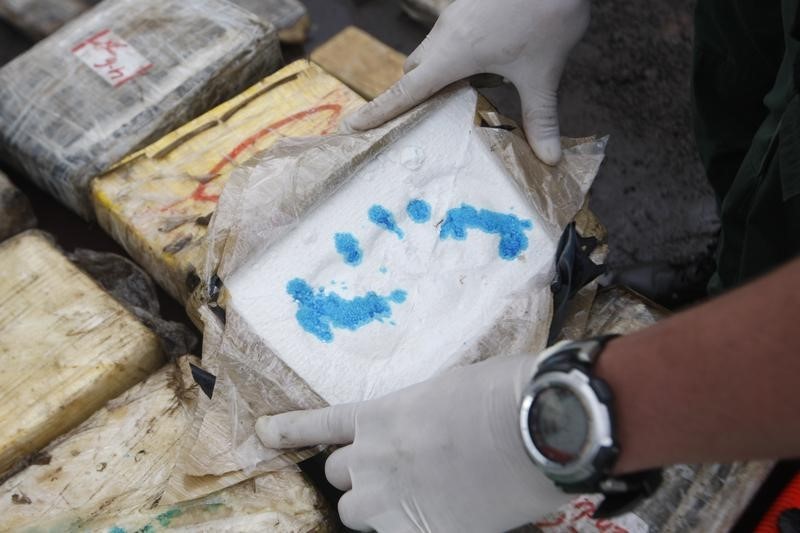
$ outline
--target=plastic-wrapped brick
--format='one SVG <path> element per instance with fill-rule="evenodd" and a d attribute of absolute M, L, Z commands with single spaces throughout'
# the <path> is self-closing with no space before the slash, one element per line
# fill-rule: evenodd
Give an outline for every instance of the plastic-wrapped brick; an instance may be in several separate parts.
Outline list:
<path fill-rule="evenodd" d="M 232 172 L 262 150 L 267 149 L 281 138 L 319 135 L 335 132 L 341 119 L 361 105 L 364 101 L 339 81 L 315 65 L 300 59 L 129 157 L 92 183 L 92 198 L 98 223 L 110 234 L 171 294 L 185 303 L 196 286 L 197 273 L 206 258 L 206 228 L 215 209 L 218 197 Z"/>
<path fill-rule="evenodd" d="M 91 179 L 131 152 L 156 139 L 223 100 L 233 96 L 279 66 L 281 56 L 275 27 L 225 0 L 106 0 L 0 69 L 0 154 L 30 176 L 39 186 L 88 219 L 92 213 L 87 190 Z"/>
<path fill-rule="evenodd" d="M 53 442 L 31 459 L 28 466 L 0 485 L 0 510 L 3 531 L 250 531 L 291 532 L 332 530 L 328 509 L 321 496 L 299 471 L 269 472 L 253 479 L 242 473 L 216 477 L 192 478 L 182 475 L 176 464 L 199 390 L 191 376 L 189 363 L 200 364 L 197 359 L 187 355 L 170 364 L 109 402 L 78 427 Z"/>
<path fill-rule="evenodd" d="M 231 0 L 236 4 L 272 23 L 278 29 L 280 41 L 297 45 L 305 41 L 310 27 L 310 20 L 305 6 L 298 0 Z"/>
<path fill-rule="evenodd" d="M 0 440 L 0 478 L 28 455 L 36 452 L 55 438 L 77 426 L 108 401 L 143 379 L 162 365 L 164 361 L 158 338 L 119 303 L 67 259 L 42 232 L 29 231 L 0 243 L 0 292 L 5 298 L 0 308 Z"/>
<path fill-rule="evenodd" d="M 38 40 L 49 35 L 71 20 L 96 4 L 96 0 L 0 0 L 0 17 L 33 39 Z M 281 41 L 294 44 L 305 42 L 310 25 L 310 21 L 305 7 L 299 0 L 231 0 L 236 4 L 272 23 L 278 31 Z"/>

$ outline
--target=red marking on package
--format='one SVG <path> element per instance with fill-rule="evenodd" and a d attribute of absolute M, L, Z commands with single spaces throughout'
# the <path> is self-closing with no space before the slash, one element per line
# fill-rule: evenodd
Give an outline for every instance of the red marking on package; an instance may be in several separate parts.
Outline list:
<path fill-rule="evenodd" d="M 631 512 L 612 519 L 602 519 L 596 520 L 592 518 L 599 502 L 602 498 L 598 496 L 582 496 L 559 509 L 556 513 L 537 522 L 535 526 L 545 533 L 649 533 L 649 526 L 643 520 Z"/>
<path fill-rule="evenodd" d="M 74 46 L 71 52 L 103 79 L 115 88 L 145 73 L 154 66 L 131 45 L 108 29 L 104 29 Z"/>

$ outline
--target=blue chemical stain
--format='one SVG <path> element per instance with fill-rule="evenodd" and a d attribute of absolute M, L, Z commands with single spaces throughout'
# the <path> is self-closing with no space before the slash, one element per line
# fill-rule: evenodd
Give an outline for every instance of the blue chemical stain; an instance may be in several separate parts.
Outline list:
<path fill-rule="evenodd" d="M 388 270 L 386 266 L 382 266 L 379 268 L 379 272 L 383 274 L 385 274 L 389 271 Z"/>
<path fill-rule="evenodd" d="M 115 526 L 111 528 L 110 528 L 108 533 L 126 533 L 126 530 L 120 527 L 116 526 Z"/>
<path fill-rule="evenodd" d="M 424 223 L 429 221 L 431 216 L 431 206 L 425 201 L 420 199 L 416 199 L 409 202 L 406 209 L 409 216 L 416 223 Z"/>
<path fill-rule="evenodd" d="M 386 230 L 395 233 L 401 240 L 404 236 L 404 232 L 398 227 L 395 219 L 392 213 L 382 206 L 378 205 L 373 205 L 369 210 L 369 218 L 371 222 Z"/>
<path fill-rule="evenodd" d="M 164 527 L 168 527 L 173 519 L 181 515 L 183 511 L 177 508 L 173 508 L 161 514 L 156 517 L 157 521 Z"/>
<path fill-rule="evenodd" d="M 336 233 L 334 237 L 335 245 L 337 251 L 348 265 L 355 266 L 359 265 L 362 261 L 363 257 L 363 252 L 357 239 L 350 233 Z"/>
<path fill-rule="evenodd" d="M 402 304 L 407 299 L 407 292 L 397 289 L 387 296 L 381 296 L 372 291 L 350 300 L 345 299 L 335 293 L 326 294 L 315 290 L 303 279 L 296 278 L 287 283 L 287 292 L 300 305 L 295 317 L 303 329 L 317 337 L 321 342 L 332 343 L 334 336 L 331 328 L 346 329 L 354 331 L 374 321 L 382 322 L 392 316 L 391 304 Z"/>
<path fill-rule="evenodd" d="M 522 252 L 528 248 L 528 238 L 523 231 L 532 229 L 533 225 L 530 220 L 523 220 L 512 214 L 505 214 L 483 209 L 479 211 L 472 206 L 465 204 L 458 208 L 450 209 L 440 230 L 440 239 L 452 238 L 458 240 L 466 240 L 468 229 L 477 229 L 490 234 L 500 235 L 499 254 L 502 259 L 509 260 L 516 259 Z"/>

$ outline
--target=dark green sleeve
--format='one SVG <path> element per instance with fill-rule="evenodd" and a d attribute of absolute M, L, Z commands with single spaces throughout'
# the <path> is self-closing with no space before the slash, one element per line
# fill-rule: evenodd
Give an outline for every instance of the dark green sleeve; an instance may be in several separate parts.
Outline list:
<path fill-rule="evenodd" d="M 721 233 L 717 256 L 717 271 L 709 287 L 712 293 L 731 288 L 764 273 L 797 256 L 800 249 L 800 101 L 794 74 L 800 71 L 800 42 L 796 39 L 798 0 L 699 0 L 697 9 L 695 57 L 693 80 L 696 131 L 698 148 L 709 179 L 717 195 L 721 213 Z"/>

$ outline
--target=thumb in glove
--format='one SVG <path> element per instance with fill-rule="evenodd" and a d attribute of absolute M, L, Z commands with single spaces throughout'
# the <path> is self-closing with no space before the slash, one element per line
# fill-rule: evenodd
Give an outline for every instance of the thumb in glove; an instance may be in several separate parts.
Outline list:
<path fill-rule="evenodd" d="M 557 92 L 560 78 L 570 52 L 580 39 L 588 26 L 590 7 L 589 0 L 458 0 L 445 10 L 428 36 L 409 57 L 405 66 L 406 74 L 386 92 L 351 115 L 345 122 L 345 128 L 355 130 L 373 128 L 410 109 L 451 83 L 476 74 L 489 73 L 504 76 L 516 86 L 522 101 L 524 130 L 535 153 L 545 163 L 556 164 L 561 156 L 557 107 Z"/>

